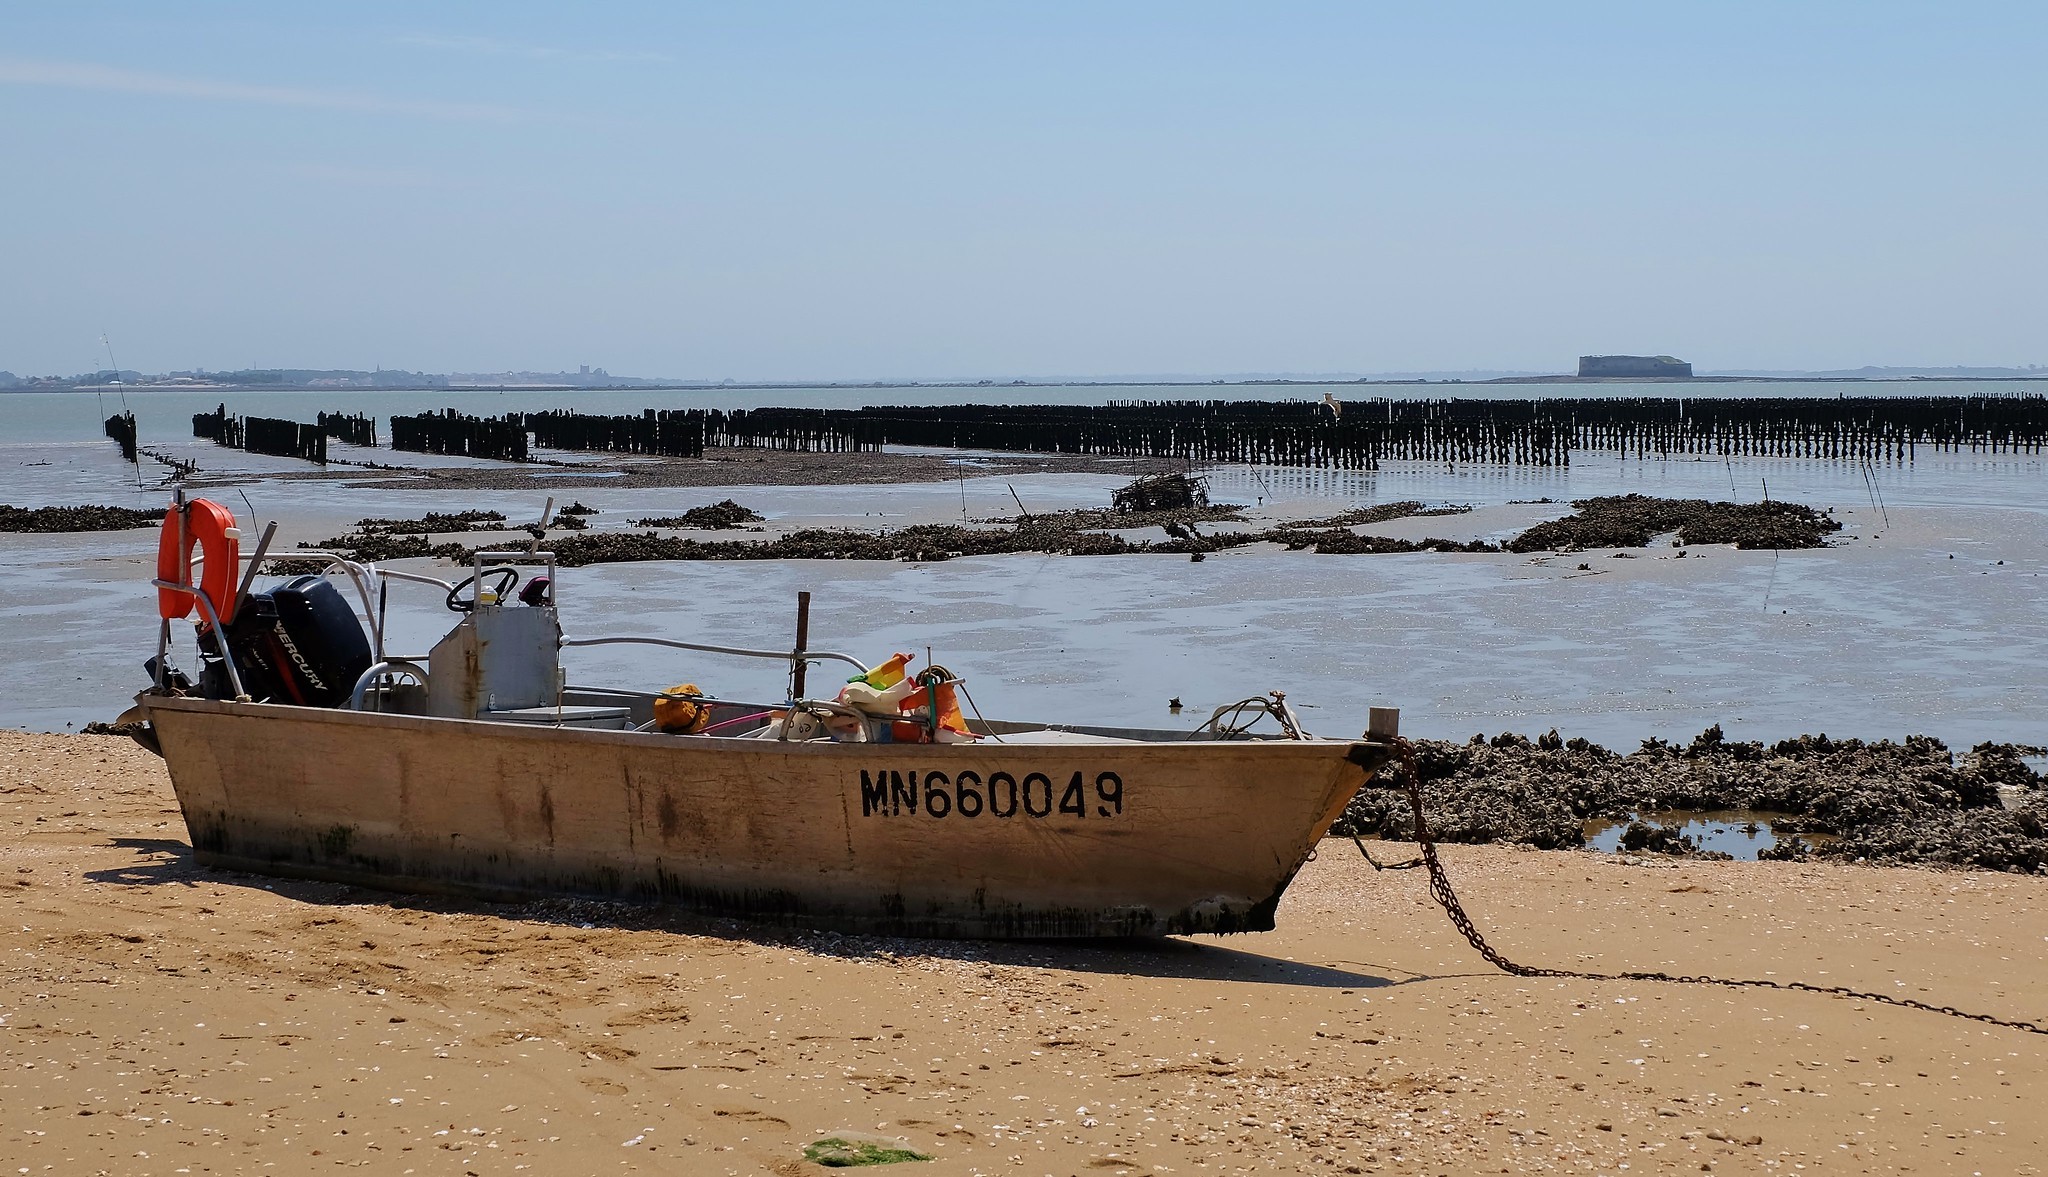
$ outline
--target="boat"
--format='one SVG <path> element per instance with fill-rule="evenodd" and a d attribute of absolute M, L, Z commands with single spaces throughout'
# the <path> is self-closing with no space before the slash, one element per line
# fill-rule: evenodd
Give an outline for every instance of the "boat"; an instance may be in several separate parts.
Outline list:
<path fill-rule="evenodd" d="M 794 646 L 765 651 L 659 636 L 566 636 L 560 624 L 554 556 L 544 551 L 476 552 L 467 579 L 455 583 L 320 552 L 325 571 L 255 591 L 275 523 L 245 563 L 231 511 L 181 493 L 164 519 L 157 571 L 161 623 L 151 686 L 136 697 L 139 738 L 164 757 L 199 866 L 503 902 L 565 896 L 646 902 L 717 916 L 847 932 L 969 938 L 1118 937 L 1269 930 L 1284 891 L 1348 801 L 1396 754 L 1398 711 L 1373 707 L 1368 734 L 1353 740 L 1311 736 L 1279 692 L 1220 708 L 1194 732 L 982 719 L 963 680 L 941 666 L 910 671 L 906 654 L 872 667 L 848 654 L 809 648 L 807 593 L 800 597 Z M 789 666 L 788 697 L 756 703 L 686 688 L 658 691 L 572 685 L 562 670 L 564 648 L 634 642 L 702 655 L 780 660 Z M 414 593 L 438 590 L 454 624 L 427 654 L 388 653 L 381 637 L 391 589 Z M 188 676 L 173 665 L 173 622 L 193 617 L 200 673 Z M 813 693 L 808 677 L 841 666 L 851 677 Z"/>

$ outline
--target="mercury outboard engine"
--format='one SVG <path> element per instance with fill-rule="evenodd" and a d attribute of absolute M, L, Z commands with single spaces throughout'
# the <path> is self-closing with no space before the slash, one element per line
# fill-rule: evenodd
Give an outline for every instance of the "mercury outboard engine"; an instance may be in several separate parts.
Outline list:
<path fill-rule="evenodd" d="M 226 626 L 226 640 L 245 689 L 255 701 L 331 708 L 347 702 L 357 681 L 373 662 L 372 650 L 359 621 L 338 590 L 321 576 L 300 576 L 266 592 L 251 594 Z M 202 655 L 201 692 L 210 699 L 232 698 L 232 689 L 219 654 L 218 637 L 210 631 L 200 637 Z"/>

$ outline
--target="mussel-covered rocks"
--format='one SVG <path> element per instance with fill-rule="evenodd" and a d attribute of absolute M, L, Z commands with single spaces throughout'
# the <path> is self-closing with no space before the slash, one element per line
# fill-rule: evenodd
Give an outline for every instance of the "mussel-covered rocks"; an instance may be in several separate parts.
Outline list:
<path fill-rule="evenodd" d="M 677 516 L 644 518 L 635 521 L 635 527 L 711 530 L 733 530 L 764 521 L 762 515 L 730 499 L 714 504 L 690 509 Z"/>
<path fill-rule="evenodd" d="M 1833 835 L 1806 848 L 1816 857 L 1953 864 L 2004 870 L 2048 870 L 2048 791 L 2022 758 L 2040 749 L 1987 743 L 1958 758 L 1939 740 L 1923 736 L 1869 742 L 1815 735 L 1770 744 L 1727 740 L 1717 725 L 1682 747 L 1654 738 L 1626 755 L 1552 731 L 1534 739 L 1512 733 L 1467 742 L 1417 741 L 1417 763 L 1431 834 L 1445 842 L 1509 841 L 1544 848 L 1582 846 L 1587 821 L 1628 822 L 1650 812 L 1764 811 L 1782 815 L 1776 831 Z M 1352 800 L 1332 832 L 1412 839 L 1413 813 L 1397 766 Z M 2005 809 L 2001 787 L 2023 798 L 2018 808 Z M 1665 843 L 1653 838 L 1643 848 L 1656 853 Z"/>
<path fill-rule="evenodd" d="M 1731 544 L 1744 549 L 1798 549 L 1824 546 L 1827 536 L 1842 526 L 1831 515 L 1808 506 L 1782 502 L 1739 503 L 1668 499 L 1633 494 L 1575 500 L 1573 516 L 1536 525 L 1506 543 L 1506 549 L 1518 553 L 1608 547 L 1644 547 L 1660 535 L 1675 533 L 1680 544 Z"/>
<path fill-rule="evenodd" d="M 162 508 L 145 510 L 115 506 L 60 506 L 25 508 L 0 504 L 0 533 L 48 533 L 106 531 L 159 526 L 165 517 Z"/>

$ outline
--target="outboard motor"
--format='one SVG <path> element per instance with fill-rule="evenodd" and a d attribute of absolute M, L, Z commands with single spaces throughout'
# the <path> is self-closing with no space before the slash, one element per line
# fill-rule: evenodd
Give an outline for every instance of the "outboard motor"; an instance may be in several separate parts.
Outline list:
<path fill-rule="evenodd" d="M 357 680 L 373 663 L 372 649 L 359 621 L 338 590 L 321 576 L 300 576 L 266 592 L 252 594 L 226 626 L 226 643 L 246 690 L 255 701 L 321 707 L 345 705 Z M 210 631 L 201 635 L 202 665 L 200 688 L 207 698 L 232 698 L 232 691 L 219 651 L 218 636 Z"/>

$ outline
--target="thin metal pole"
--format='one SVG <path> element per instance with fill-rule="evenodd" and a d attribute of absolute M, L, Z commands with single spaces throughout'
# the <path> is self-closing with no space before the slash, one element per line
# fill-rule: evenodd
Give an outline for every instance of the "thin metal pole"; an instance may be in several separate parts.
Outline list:
<path fill-rule="evenodd" d="M 188 526 L 188 505 L 183 486 L 175 487 L 173 508 L 178 518 L 177 538 L 178 570 L 181 583 L 190 584 L 192 577 L 190 550 L 191 542 Z"/>
<path fill-rule="evenodd" d="M 190 581 L 189 563 L 183 563 L 186 552 L 185 509 L 185 496 L 182 486 L 174 487 L 171 511 L 177 517 L 177 540 L 184 580 Z M 165 689 L 167 684 L 168 655 L 171 639 L 170 617 L 166 614 L 161 620 L 158 647 L 156 686 L 159 690 Z"/>
<path fill-rule="evenodd" d="M 667 639 L 622 636 L 580 639 L 564 638 L 561 644 L 564 648 L 571 647 L 622 644 L 639 644 L 742 657 L 749 657 L 789 661 L 792 652 L 779 650 L 767 651 L 684 642 Z M 806 650 L 804 656 L 841 662 L 853 667 L 864 676 L 871 668 L 853 656 L 839 652 Z"/>
<path fill-rule="evenodd" d="M 792 655 L 792 678 L 791 699 L 796 700 L 804 697 L 806 670 L 805 656 L 808 643 L 809 618 L 811 594 L 808 590 L 798 592 L 798 605 L 795 650 Z"/>
<path fill-rule="evenodd" d="M 270 521 L 266 526 L 256 547 L 255 552 L 242 578 L 230 612 L 231 616 L 241 611 L 251 594 L 253 583 L 266 556 L 278 525 L 276 521 Z"/>
<path fill-rule="evenodd" d="M 189 584 L 182 584 L 154 578 L 151 583 L 156 587 L 183 593 L 194 597 L 209 625 L 216 635 L 219 650 L 237 700 L 245 700 L 247 696 L 236 668 L 224 629 L 210 600 L 203 590 Z"/>
<path fill-rule="evenodd" d="M 166 673 L 168 655 L 171 639 L 171 622 L 167 619 L 162 619 L 160 625 L 156 663 L 155 685 L 157 689 L 162 690 L 166 687 L 167 678 Z"/>

